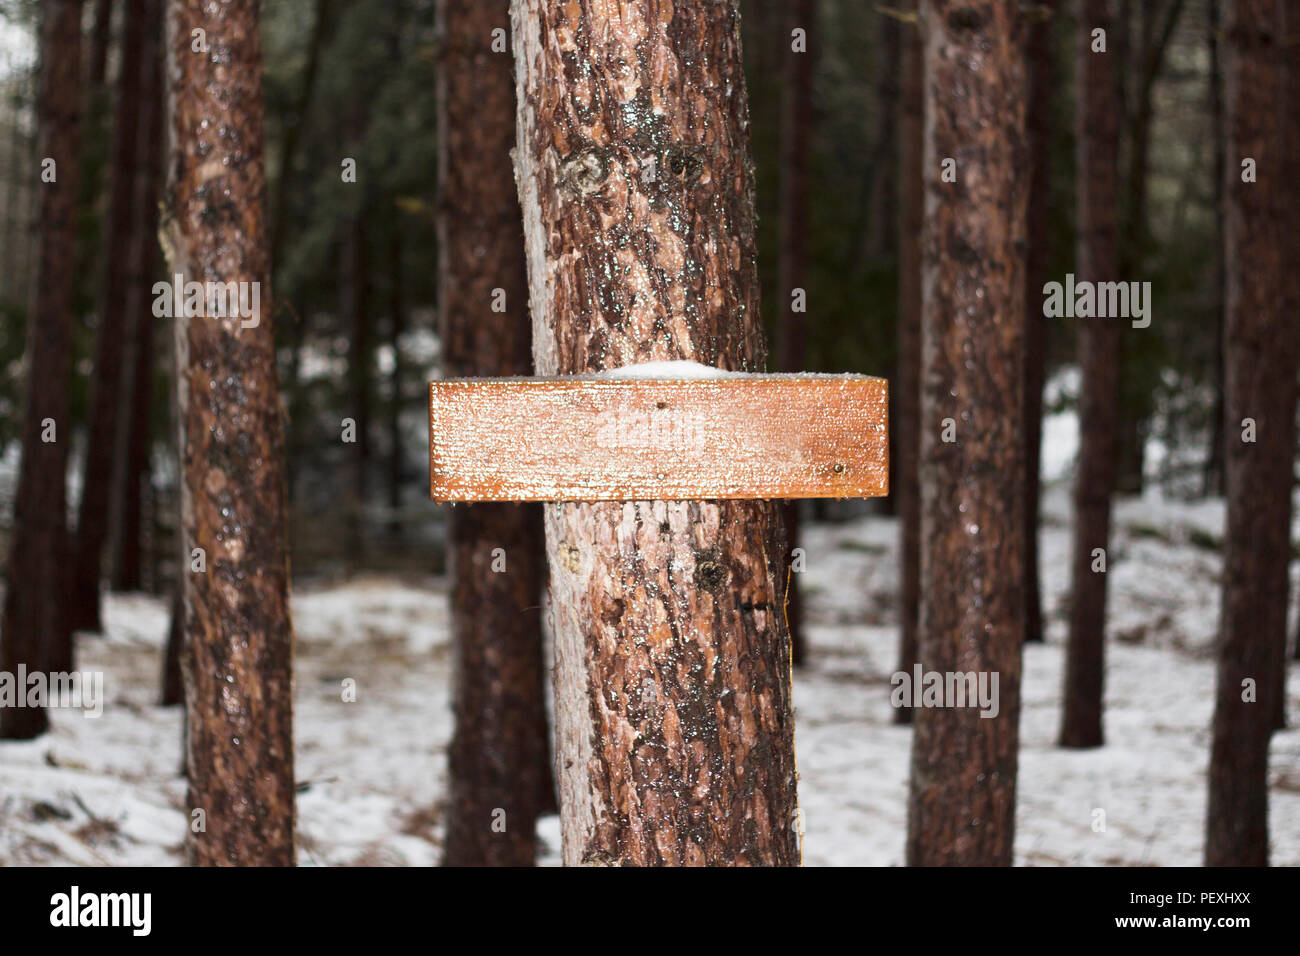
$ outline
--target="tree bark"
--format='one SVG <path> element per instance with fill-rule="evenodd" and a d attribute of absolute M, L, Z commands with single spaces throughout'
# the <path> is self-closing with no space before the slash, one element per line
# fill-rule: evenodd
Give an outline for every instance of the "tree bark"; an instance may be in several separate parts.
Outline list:
<path fill-rule="evenodd" d="M 200 865 L 292 865 L 294 861 L 294 791 L 292 725 L 292 634 L 289 609 L 283 424 L 275 368 L 267 241 L 261 51 L 257 0 L 234 0 L 217 6 L 201 0 L 170 0 L 167 22 L 169 204 L 164 229 L 171 272 L 192 281 L 261 283 L 258 325 L 241 329 L 240 318 L 175 318 L 186 645 L 183 661 L 188 706 L 189 860 Z M 205 30 L 208 53 L 192 51 L 193 29 Z M 194 548 L 206 553 L 206 572 L 190 571 Z M 195 833 L 193 810 L 204 810 L 206 830 Z"/>
<path fill-rule="evenodd" d="M 449 752 L 450 787 L 445 865 L 533 865 L 536 851 L 535 821 L 546 805 L 550 785 L 540 604 L 543 584 L 543 541 L 540 506 L 499 503 L 456 505 L 449 517 L 452 629 L 456 657 L 454 707 L 456 726 Z M 510 51 L 492 51 L 492 31 L 509 27 L 508 4 L 466 0 L 439 0 L 437 8 L 440 54 L 437 89 L 440 145 L 438 221 L 439 291 L 444 371 L 447 376 L 490 377 L 532 374 L 532 356 L 522 222 L 509 155 L 514 142 L 515 92 Z M 504 311 L 494 311 L 496 292 L 504 295 Z"/>
<path fill-rule="evenodd" d="M 920 593 L 920 489 L 919 485 L 921 328 L 922 316 L 921 232 L 924 220 L 924 180 L 922 174 L 924 135 L 922 98 L 923 64 L 919 23 L 902 26 L 899 150 L 899 254 L 898 371 L 892 397 L 892 416 L 895 426 L 893 494 L 897 496 L 901 563 L 899 672 L 911 674 L 918 657 L 918 620 Z M 895 723 L 911 724 L 914 710 L 907 704 L 894 710 Z M 916 10 L 915 0 L 908 7 Z"/>
<path fill-rule="evenodd" d="M 922 561 L 919 657 L 927 671 L 998 674 L 998 716 L 988 719 L 976 707 L 922 707 L 915 712 L 907 845 L 908 865 L 1009 865 L 1012 861 L 1021 650 L 1024 636 L 1024 447 L 1022 435 L 1025 302 L 1024 246 L 1027 184 L 1017 171 L 1025 150 L 1023 18 L 1016 0 L 1000 0 L 974 7 L 957 0 L 924 0 L 920 7 L 924 60 L 926 216 L 924 231 L 923 372 L 921 415 Z M 956 182 L 941 181 L 941 162 L 956 159 Z M 952 419 L 957 440 L 943 442 L 943 419 Z"/>
<path fill-rule="evenodd" d="M 556 732 L 565 864 L 796 864 L 798 857 L 789 638 L 781 612 L 785 571 L 776 504 L 743 500 L 548 504 L 546 524 L 556 662 Z M 648 1 L 613 12 L 596 0 L 553 5 L 537 0 L 515 0 L 513 18 L 519 98 L 519 144 L 516 157 L 529 268 L 535 361 L 539 375 L 572 374 L 646 361 L 692 360 L 730 370 L 760 371 L 764 360 L 755 259 L 752 166 L 748 156 L 747 105 L 734 3 Z"/>
<path fill-rule="evenodd" d="M 116 555 L 113 565 L 113 587 L 119 591 L 139 590 L 143 584 L 144 489 L 151 481 L 150 461 L 154 359 L 153 319 L 149 294 L 158 273 L 158 203 L 161 183 L 162 77 L 159 59 L 162 23 L 162 0 L 143 0 L 145 7 L 141 28 L 144 37 L 141 50 L 140 131 L 135 152 L 134 221 L 129 252 L 131 267 L 127 298 L 128 339 L 126 353 L 122 420 L 115 469 L 119 500 Z"/>
<path fill-rule="evenodd" d="M 39 81 L 36 102 L 38 125 L 37 160 L 53 159 L 57 179 L 34 185 L 40 203 L 36 267 L 26 345 L 27 374 L 21 457 L 14 503 L 13 531 L 0 635 L 0 670 L 14 675 L 20 665 L 30 672 L 48 671 L 52 661 L 71 658 L 70 638 L 63 612 L 66 605 L 66 448 L 71 436 L 67 392 L 73 316 L 72 287 L 65 268 L 74 259 L 80 140 L 81 0 L 50 0 L 42 5 Z M 0 739 L 28 739 L 45 732 L 49 723 L 43 707 L 0 707 Z M 54 440 L 43 441 L 47 421 L 55 426 Z"/>
<path fill-rule="evenodd" d="M 1051 221 L 1050 206 L 1053 127 L 1053 93 L 1056 83 L 1052 29 L 1056 14 L 1055 2 L 1040 3 L 1047 15 L 1029 22 L 1026 52 L 1030 87 L 1026 113 L 1029 171 L 1027 219 L 1024 426 L 1025 464 L 1025 640 L 1031 642 L 1043 642 L 1038 542 L 1039 532 L 1042 409 L 1047 343 L 1047 323 L 1039 305 L 1051 265 Z"/>
<path fill-rule="evenodd" d="M 1215 319 L 1211 372 L 1215 398 L 1210 427 L 1209 450 L 1203 476 L 1202 493 L 1207 496 L 1224 493 L 1225 396 L 1224 391 L 1224 322 L 1226 279 L 1226 267 L 1224 254 L 1226 149 L 1223 104 L 1223 87 L 1219 35 L 1221 27 L 1221 0 L 1207 0 L 1207 43 L 1209 54 L 1209 107 L 1213 146 L 1214 262 L 1213 296 L 1212 306 Z"/>
<path fill-rule="evenodd" d="M 1112 490 L 1115 485 L 1119 412 L 1120 317 L 1079 319 L 1078 334 L 1082 382 L 1080 400 L 1080 448 L 1073 492 L 1074 528 L 1070 617 L 1060 744 L 1065 747 L 1094 747 L 1103 744 L 1104 653 L 1107 589 L 1105 566 L 1109 544 Z M 1080 0 L 1080 28 L 1076 31 L 1075 54 L 1079 104 L 1076 115 L 1076 140 L 1078 179 L 1078 270 L 1080 281 L 1105 282 L 1118 280 L 1118 178 L 1119 100 L 1116 73 L 1108 54 L 1091 52 L 1091 31 L 1099 26 L 1112 32 L 1108 0 Z"/>
<path fill-rule="evenodd" d="M 1227 179 L 1226 453 L 1227 511 L 1216 696 L 1209 772 L 1206 865 L 1262 866 L 1268 863 L 1267 762 L 1285 640 L 1295 421 L 1298 326 L 1278 291 L 1290 288 L 1295 264 L 1284 257 L 1294 220 L 1290 217 L 1296 160 L 1286 152 L 1294 137 L 1286 131 L 1296 116 L 1287 95 L 1287 5 L 1275 0 L 1237 0 L 1227 6 L 1225 85 L 1228 124 Z M 1242 182 L 1241 161 L 1248 156 L 1257 162 L 1258 182 Z M 1243 441 L 1243 419 L 1256 422 L 1257 441 Z M 1253 681 L 1258 699 L 1245 701 L 1247 681 Z"/>
<path fill-rule="evenodd" d="M 117 443 L 124 380 L 123 359 L 132 287 L 132 251 L 137 240 L 134 193 L 140 109 L 141 53 L 145 31 L 145 0 L 124 0 L 121 59 L 109 178 L 109 207 L 103 239 L 101 283 L 102 295 L 96 339 L 87 426 L 88 435 L 76 534 L 70 626 L 75 630 L 102 630 L 100 588 L 103 556 L 108 535 L 114 454 Z"/>
<path fill-rule="evenodd" d="M 783 93 L 780 189 L 780 225 L 777 300 L 780 304 L 779 342 L 781 367 L 789 373 L 806 370 L 804 312 L 793 309 L 792 292 L 798 287 L 807 291 L 808 199 L 810 144 L 812 121 L 812 88 L 816 51 L 816 0 L 793 0 L 784 29 L 785 88 Z M 789 626 L 794 664 L 801 665 L 805 658 L 801 589 L 798 576 L 791 574 L 788 586 L 785 612 Z M 793 499 L 782 502 L 781 511 L 788 548 L 792 551 L 799 543 L 799 502 Z M 796 27 L 805 30 L 806 51 L 793 52 L 789 38 Z"/>

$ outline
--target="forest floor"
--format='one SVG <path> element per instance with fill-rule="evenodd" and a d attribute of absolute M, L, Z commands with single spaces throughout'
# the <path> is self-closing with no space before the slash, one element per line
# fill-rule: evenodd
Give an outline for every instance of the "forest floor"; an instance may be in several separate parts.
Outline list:
<path fill-rule="evenodd" d="M 1053 746 L 1059 722 L 1068 541 L 1068 488 L 1058 483 L 1045 495 L 1042 557 L 1047 643 L 1026 648 L 1015 862 L 1028 865 L 1198 865 L 1201 861 L 1214 664 L 1209 654 L 1217 615 L 1221 502 L 1179 504 L 1154 497 L 1120 502 L 1111 562 L 1112 609 L 1106 684 L 1106 747 L 1071 753 Z M 298 589 L 293 606 L 297 638 L 296 722 L 300 860 L 306 865 L 435 864 L 440 856 L 446 747 L 452 730 L 446 580 L 364 576 L 336 586 Z M 179 864 L 186 821 L 180 762 L 181 712 L 156 706 L 161 650 L 168 622 L 167 602 L 140 594 L 108 597 L 106 637 L 80 639 L 80 668 L 104 671 L 107 704 L 97 720 L 68 709 L 52 711 L 52 732 L 36 741 L 0 743 L 0 864 Z M 844 524 L 811 524 L 806 535 L 810 665 L 795 674 L 796 734 L 806 865 L 902 864 L 911 730 L 892 724 L 889 677 L 895 666 L 896 523 L 888 517 L 863 517 Z M 1271 827 L 1273 862 L 1300 866 L 1300 669 L 1292 665 L 1288 701 L 1293 728 L 1275 736 L 1271 756 Z M 538 825 L 545 863 L 558 864 L 559 819 L 549 816 Z M 341 681 L 357 680 L 357 702 L 342 702 Z M 1105 832 L 1092 829 L 1096 808 L 1105 809 Z"/>

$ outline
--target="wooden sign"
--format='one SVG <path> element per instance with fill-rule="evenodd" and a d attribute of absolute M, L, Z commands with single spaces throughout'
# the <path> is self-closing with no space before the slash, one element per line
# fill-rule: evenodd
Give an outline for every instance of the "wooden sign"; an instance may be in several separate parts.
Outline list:
<path fill-rule="evenodd" d="M 887 381 L 862 375 L 734 375 L 676 380 L 595 378 L 471 379 L 437 381 L 430 384 L 431 496 L 436 501 L 585 501 L 874 497 L 888 494 Z"/>

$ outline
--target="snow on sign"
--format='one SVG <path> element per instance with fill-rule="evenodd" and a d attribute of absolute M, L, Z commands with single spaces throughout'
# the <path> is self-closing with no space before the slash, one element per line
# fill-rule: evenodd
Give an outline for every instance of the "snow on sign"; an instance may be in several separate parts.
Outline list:
<path fill-rule="evenodd" d="M 758 375 L 722 372 L 687 363 L 661 363 L 584 377 L 445 380 L 430 384 L 431 496 L 435 501 L 579 501 L 876 497 L 888 494 L 888 385 L 884 379 L 852 375 Z"/>

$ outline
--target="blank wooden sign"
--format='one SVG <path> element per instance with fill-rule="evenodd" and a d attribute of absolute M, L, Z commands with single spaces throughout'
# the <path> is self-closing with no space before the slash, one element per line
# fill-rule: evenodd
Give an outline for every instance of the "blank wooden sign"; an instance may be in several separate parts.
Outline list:
<path fill-rule="evenodd" d="M 874 497 L 888 494 L 887 382 L 873 377 L 794 374 L 679 380 L 566 378 L 449 380 L 430 383 L 431 497 L 438 501 L 570 501 Z"/>

